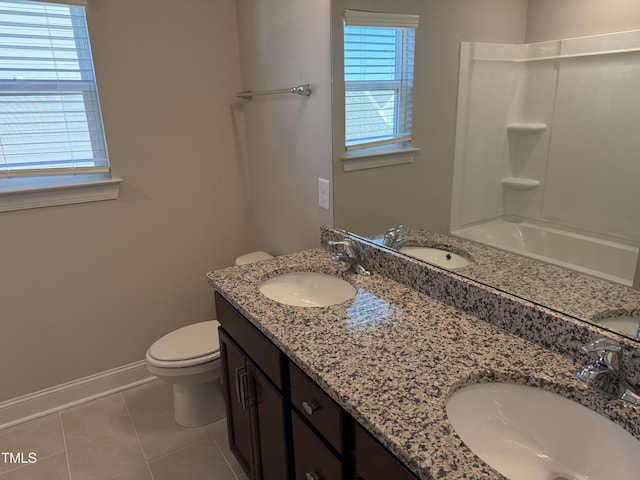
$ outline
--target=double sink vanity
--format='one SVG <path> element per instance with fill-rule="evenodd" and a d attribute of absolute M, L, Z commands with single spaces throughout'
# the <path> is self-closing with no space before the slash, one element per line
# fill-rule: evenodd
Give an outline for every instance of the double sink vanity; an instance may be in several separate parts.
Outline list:
<path fill-rule="evenodd" d="M 640 354 L 628 339 L 443 270 L 352 236 L 350 248 L 358 253 L 360 271 L 335 258 L 344 251 L 344 231 L 323 227 L 320 248 L 209 273 L 209 281 L 216 291 L 230 446 L 251 479 L 347 480 L 484 479 L 640 479 L 640 407 L 602 393 L 576 378 L 576 371 L 595 359 L 581 349 L 605 334 L 619 346 L 625 376 L 635 385 L 640 378 Z"/>

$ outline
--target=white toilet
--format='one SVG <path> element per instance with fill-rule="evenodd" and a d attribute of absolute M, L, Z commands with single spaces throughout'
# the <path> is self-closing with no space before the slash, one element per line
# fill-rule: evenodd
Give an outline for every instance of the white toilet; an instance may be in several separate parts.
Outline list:
<path fill-rule="evenodd" d="M 256 251 L 254 252 L 248 253 L 237 258 L 236 257 L 235 264 L 236 266 L 248 264 L 263 260 L 269 259 L 274 257 L 273 256 L 263 251 Z"/>
<path fill-rule="evenodd" d="M 214 420 L 217 413 L 213 399 L 220 394 L 219 382 L 221 377 L 218 332 L 219 323 L 214 320 L 189 325 L 169 333 L 158 340 L 146 352 L 147 369 L 155 376 L 173 385 L 174 411 L 175 419 L 178 424 L 189 427 L 203 425 Z"/>
<path fill-rule="evenodd" d="M 174 411 L 175 420 L 178 424 L 189 427 L 204 425 L 216 419 L 219 414 L 219 408 L 214 399 L 220 395 L 221 365 L 218 332 L 219 322 L 212 320 L 186 326 L 169 333 L 158 340 L 147 350 L 146 356 L 147 368 L 153 375 L 173 385 Z M 265 252 L 253 252 L 237 258 L 236 265 L 242 265 L 273 257 Z"/>

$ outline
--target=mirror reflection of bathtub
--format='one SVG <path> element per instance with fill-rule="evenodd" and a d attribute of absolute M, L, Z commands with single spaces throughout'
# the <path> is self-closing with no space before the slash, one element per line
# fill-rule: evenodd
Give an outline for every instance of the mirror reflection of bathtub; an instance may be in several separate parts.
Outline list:
<path fill-rule="evenodd" d="M 640 204 L 640 191 L 637 187 L 640 165 L 637 159 L 640 137 L 634 133 L 640 121 L 640 96 L 635 94 L 640 73 L 640 30 L 525 44 L 462 43 L 460 55 L 460 82 L 452 201 L 451 234 L 628 286 L 633 285 L 640 234 L 637 209 Z"/>
<path fill-rule="evenodd" d="M 496 220 L 451 231 L 452 235 L 557 265 L 628 286 L 632 285 L 638 253 L 638 245 L 605 239 L 533 223 L 519 223 Z"/>

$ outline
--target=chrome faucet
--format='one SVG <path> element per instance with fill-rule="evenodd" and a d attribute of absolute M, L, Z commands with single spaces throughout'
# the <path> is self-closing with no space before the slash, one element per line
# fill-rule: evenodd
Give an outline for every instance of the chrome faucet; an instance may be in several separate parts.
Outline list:
<path fill-rule="evenodd" d="M 358 274 L 369 276 L 371 274 L 361 263 L 359 256 L 356 251 L 352 239 L 346 238 L 341 241 L 329 241 L 328 244 L 332 246 L 344 246 L 344 251 L 339 253 L 333 257 L 334 260 L 346 263 L 351 270 Z"/>
<path fill-rule="evenodd" d="M 383 238 L 383 245 L 390 248 L 397 249 L 403 248 L 405 241 L 401 236 L 401 235 L 404 230 L 404 225 L 399 226 L 388 229 Z"/>
<path fill-rule="evenodd" d="M 640 405 L 640 394 L 637 389 L 630 384 L 626 379 L 624 375 L 622 347 L 618 342 L 608 338 L 600 338 L 583 347 L 584 352 L 594 353 L 598 356 L 593 362 L 586 364 L 580 369 L 576 373 L 577 378 L 597 390 L 631 403 L 635 405 Z"/>

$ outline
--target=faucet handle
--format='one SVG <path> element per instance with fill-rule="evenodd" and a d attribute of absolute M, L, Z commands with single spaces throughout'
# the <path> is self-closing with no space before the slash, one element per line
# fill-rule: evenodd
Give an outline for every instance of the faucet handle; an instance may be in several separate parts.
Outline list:
<path fill-rule="evenodd" d="M 329 246 L 346 246 L 353 247 L 353 242 L 350 238 L 346 238 L 340 241 L 328 241 Z"/>
<path fill-rule="evenodd" d="M 616 341 L 605 337 L 596 340 L 583 347 L 582 348 L 584 352 L 590 353 L 595 352 L 597 355 L 597 359 L 595 362 L 595 366 L 602 367 L 620 374 L 622 370 L 623 357 L 621 345 Z"/>
<path fill-rule="evenodd" d="M 616 341 L 606 338 L 600 338 L 590 343 L 582 348 L 585 352 L 597 352 L 598 358 L 593 363 L 587 364 L 576 372 L 577 378 L 582 381 L 593 386 L 597 390 L 605 392 L 606 394 L 613 395 L 620 399 L 631 403 L 634 405 L 640 405 L 640 393 L 637 388 L 633 386 L 624 378 L 623 365 L 623 355 L 622 346 Z M 596 386 L 592 385 L 601 375 L 605 379 Z"/>
<path fill-rule="evenodd" d="M 611 352 L 618 353 L 622 351 L 622 347 L 617 341 L 604 337 L 605 338 L 600 338 L 592 342 L 587 345 L 582 347 L 582 350 L 588 353 L 593 352 L 598 352 L 598 354 L 602 354 L 606 352 Z"/>
<path fill-rule="evenodd" d="M 353 242 L 350 238 L 346 238 L 340 241 L 330 241 L 327 243 L 331 246 L 344 246 L 345 255 L 347 255 L 353 259 L 357 259 L 357 255 L 354 246 Z"/>
<path fill-rule="evenodd" d="M 327 243 L 331 246 L 344 246 L 345 253 L 340 253 L 333 259 L 340 261 L 345 261 L 349 263 L 350 267 L 354 269 L 356 273 L 367 276 L 372 274 L 361 265 L 359 256 L 355 248 L 354 242 L 350 238 L 346 238 L 340 241 L 330 241 Z"/>

